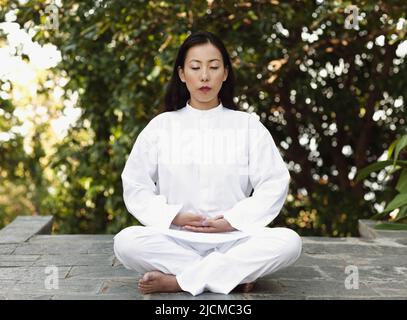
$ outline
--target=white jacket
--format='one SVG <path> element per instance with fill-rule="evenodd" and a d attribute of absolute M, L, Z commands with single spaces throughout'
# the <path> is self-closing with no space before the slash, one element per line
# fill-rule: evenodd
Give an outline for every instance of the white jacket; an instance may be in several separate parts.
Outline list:
<path fill-rule="evenodd" d="M 193 241 L 214 242 L 222 242 L 241 238 L 266 226 L 275 219 L 284 204 L 288 191 L 290 175 L 270 133 L 256 115 L 228 109 L 220 103 L 217 107 L 207 110 L 198 110 L 188 103 L 180 110 L 162 113 L 152 119 L 137 138 L 122 173 L 124 201 L 129 212 L 143 225 L 157 228 L 168 235 Z M 199 233 L 181 230 L 171 223 L 179 211 L 201 214 L 212 217 L 221 213 L 237 231 L 225 233 Z"/>

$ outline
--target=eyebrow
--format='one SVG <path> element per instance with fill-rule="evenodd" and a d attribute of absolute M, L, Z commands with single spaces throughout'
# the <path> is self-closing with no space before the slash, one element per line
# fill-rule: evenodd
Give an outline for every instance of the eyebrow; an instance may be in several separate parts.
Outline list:
<path fill-rule="evenodd" d="M 195 62 L 200 62 L 202 61 L 195 59 L 193 59 L 188 62 L 190 62 L 197 61 Z M 210 61 L 208 62 L 216 61 L 220 61 L 220 59 L 212 59 L 207 61 Z"/>

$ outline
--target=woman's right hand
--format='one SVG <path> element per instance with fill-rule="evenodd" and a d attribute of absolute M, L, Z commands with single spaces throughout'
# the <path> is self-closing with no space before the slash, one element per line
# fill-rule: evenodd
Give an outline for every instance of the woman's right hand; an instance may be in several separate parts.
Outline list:
<path fill-rule="evenodd" d="M 203 226 L 203 224 L 202 224 L 206 217 L 198 214 L 187 212 L 179 212 L 175 217 L 172 222 L 172 224 L 183 227 L 184 226 L 188 225 L 193 226 Z"/>

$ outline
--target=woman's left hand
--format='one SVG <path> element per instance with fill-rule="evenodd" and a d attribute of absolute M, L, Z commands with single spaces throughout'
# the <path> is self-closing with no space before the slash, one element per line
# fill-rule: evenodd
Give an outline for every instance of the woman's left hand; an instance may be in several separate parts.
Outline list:
<path fill-rule="evenodd" d="M 219 215 L 213 218 L 207 218 L 207 219 L 203 221 L 202 226 L 199 227 L 195 226 L 187 225 L 183 226 L 183 229 L 195 232 L 211 233 L 222 232 L 228 232 L 238 230 L 233 227 L 232 227 L 228 221 L 223 218 L 223 215 Z"/>

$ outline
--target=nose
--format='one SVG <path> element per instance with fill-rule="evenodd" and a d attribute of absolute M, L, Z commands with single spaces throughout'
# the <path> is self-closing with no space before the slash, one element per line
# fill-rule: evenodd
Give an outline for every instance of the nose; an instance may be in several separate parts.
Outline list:
<path fill-rule="evenodd" d="M 207 68 L 203 68 L 203 70 L 201 74 L 201 81 L 207 81 L 208 79 L 208 73 L 206 69 Z"/>

